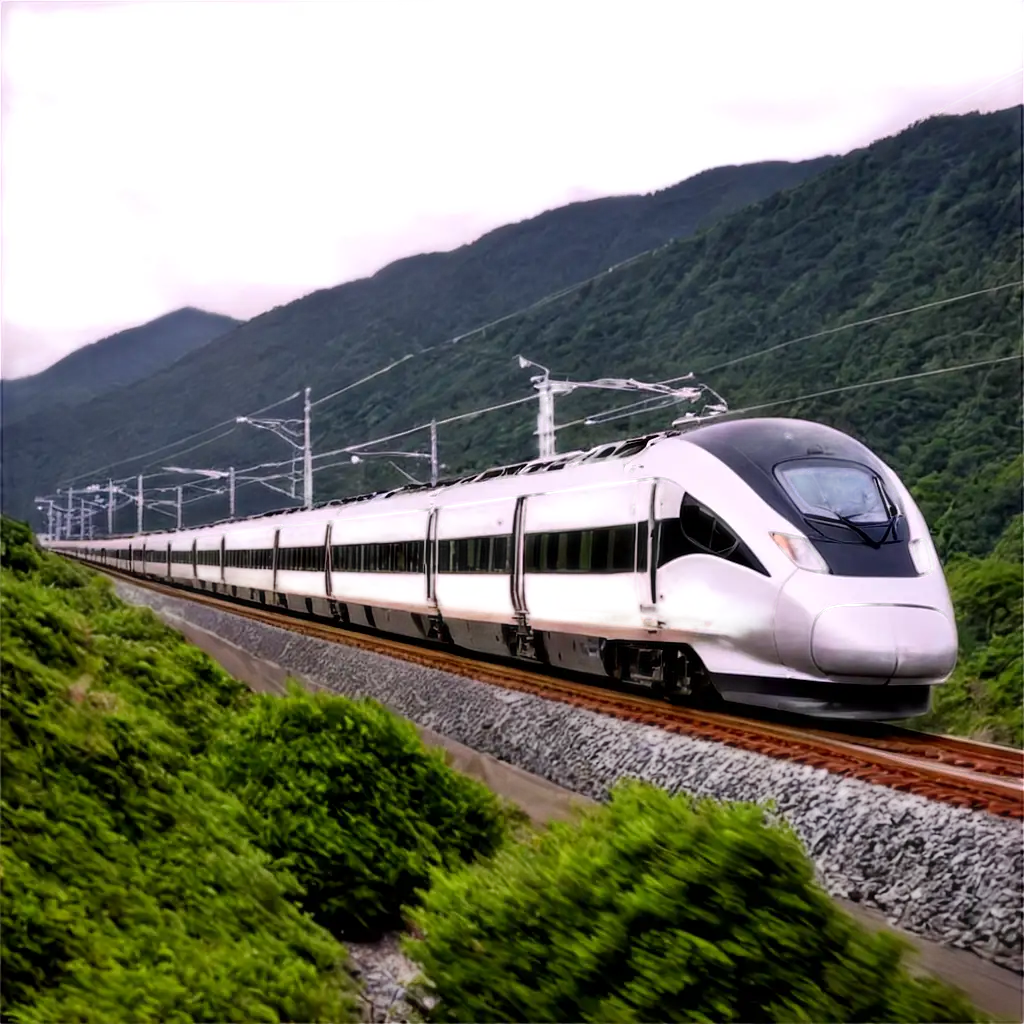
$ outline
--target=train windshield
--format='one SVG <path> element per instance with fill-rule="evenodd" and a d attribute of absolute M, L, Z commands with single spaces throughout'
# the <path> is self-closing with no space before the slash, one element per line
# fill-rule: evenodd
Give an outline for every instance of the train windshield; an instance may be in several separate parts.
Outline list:
<path fill-rule="evenodd" d="M 777 467 L 776 474 L 805 515 L 868 524 L 889 522 L 898 511 L 885 493 L 877 476 L 865 467 L 845 462 L 817 460 L 795 461 Z"/>

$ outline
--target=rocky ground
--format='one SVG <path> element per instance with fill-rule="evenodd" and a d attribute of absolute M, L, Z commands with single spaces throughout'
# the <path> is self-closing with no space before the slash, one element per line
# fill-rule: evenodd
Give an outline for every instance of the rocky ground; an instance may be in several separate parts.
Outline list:
<path fill-rule="evenodd" d="M 349 952 L 351 973 L 363 984 L 363 1020 L 375 1024 L 397 1024 L 401 1022 L 418 1022 L 424 1020 L 422 1000 L 408 991 L 419 972 L 419 968 L 400 951 L 398 935 L 389 935 L 374 943 L 346 943 Z"/>
<path fill-rule="evenodd" d="M 969 950 L 1002 966 L 1021 972 L 1024 911 L 1024 847 L 1021 823 L 951 806 L 800 765 L 629 722 L 280 629 L 194 603 L 119 583 L 123 596 L 177 616 L 213 632 L 250 653 L 342 694 L 376 698 L 414 722 L 590 798 L 602 800 L 618 778 L 640 777 L 667 789 L 736 800 L 771 802 L 802 838 L 827 892 L 881 911 L 889 922 L 934 941 Z"/>

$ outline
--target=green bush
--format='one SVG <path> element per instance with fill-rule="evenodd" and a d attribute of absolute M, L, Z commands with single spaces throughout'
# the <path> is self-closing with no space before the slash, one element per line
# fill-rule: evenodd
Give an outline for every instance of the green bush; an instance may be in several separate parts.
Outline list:
<path fill-rule="evenodd" d="M 0 893 L 0 955 L 3 963 L 0 1012 L 11 1021 L 354 1020 L 353 983 L 344 970 L 345 950 L 297 908 L 298 884 L 251 842 L 240 802 L 216 786 L 203 751 L 207 740 L 239 706 L 240 685 L 214 669 L 147 614 L 119 607 L 106 586 L 71 564 L 62 588 L 62 560 L 36 550 L 5 520 L 2 524 L 0 647 Z M 99 612 L 87 618 L 80 605 Z"/>
<path fill-rule="evenodd" d="M 223 784 L 237 794 L 250 812 L 259 844 L 298 878 L 306 891 L 304 907 L 331 933 L 350 939 L 368 939 L 401 924 L 402 907 L 412 902 L 436 865 L 451 865 L 495 851 L 506 833 L 506 811 L 484 786 L 449 769 L 440 753 L 426 750 L 413 727 L 375 703 L 319 694 L 312 696 L 293 683 L 286 697 L 257 696 L 220 739 L 215 754 Z"/>
<path fill-rule="evenodd" d="M 990 554 L 984 558 L 957 556 L 946 566 L 946 576 L 957 619 L 960 645 L 958 663 L 949 681 L 934 690 L 932 712 L 915 722 L 921 728 L 972 736 L 984 740 L 1021 746 L 1024 741 L 1021 679 L 1024 668 L 1024 570 L 1021 559 L 1023 517 L 1019 515 L 1012 520 Z"/>
<path fill-rule="evenodd" d="M 421 938 L 406 941 L 406 952 L 422 965 L 438 999 L 435 1019 L 463 1021 L 968 1021 L 978 1017 L 960 996 L 937 983 L 911 978 L 900 964 L 903 946 L 889 934 L 870 934 L 841 912 L 814 883 L 812 868 L 794 834 L 770 823 L 756 806 L 695 803 L 634 782 L 617 787 L 609 804 L 586 815 L 578 824 L 558 824 L 528 843 L 503 848 L 494 859 L 448 876 L 438 872 L 422 906 L 410 914 Z"/>

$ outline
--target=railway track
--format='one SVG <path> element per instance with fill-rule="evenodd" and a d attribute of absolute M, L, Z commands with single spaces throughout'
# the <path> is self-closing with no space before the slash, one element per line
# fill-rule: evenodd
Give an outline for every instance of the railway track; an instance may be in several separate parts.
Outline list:
<path fill-rule="evenodd" d="M 925 734 L 895 726 L 855 725 L 841 729 L 801 725 L 671 704 L 655 698 L 581 682 L 535 668 L 469 654 L 455 653 L 443 647 L 361 632 L 277 610 L 271 610 L 130 575 L 105 567 L 99 571 L 154 591 L 212 606 L 250 619 L 320 639 L 343 644 L 461 676 L 563 702 L 608 715 L 798 763 L 951 804 L 1017 819 L 1024 818 L 1024 751 L 948 736 Z"/>

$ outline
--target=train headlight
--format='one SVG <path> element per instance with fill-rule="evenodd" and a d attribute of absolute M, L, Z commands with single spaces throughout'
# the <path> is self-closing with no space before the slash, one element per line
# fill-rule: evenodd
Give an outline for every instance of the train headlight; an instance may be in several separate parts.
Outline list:
<path fill-rule="evenodd" d="M 777 545 L 790 559 L 798 568 L 821 573 L 830 573 L 828 565 L 806 537 L 772 532 L 770 536 Z"/>
<path fill-rule="evenodd" d="M 931 547 L 926 536 L 911 539 L 909 546 L 910 553 L 915 569 L 919 575 L 925 575 L 934 569 Z"/>

